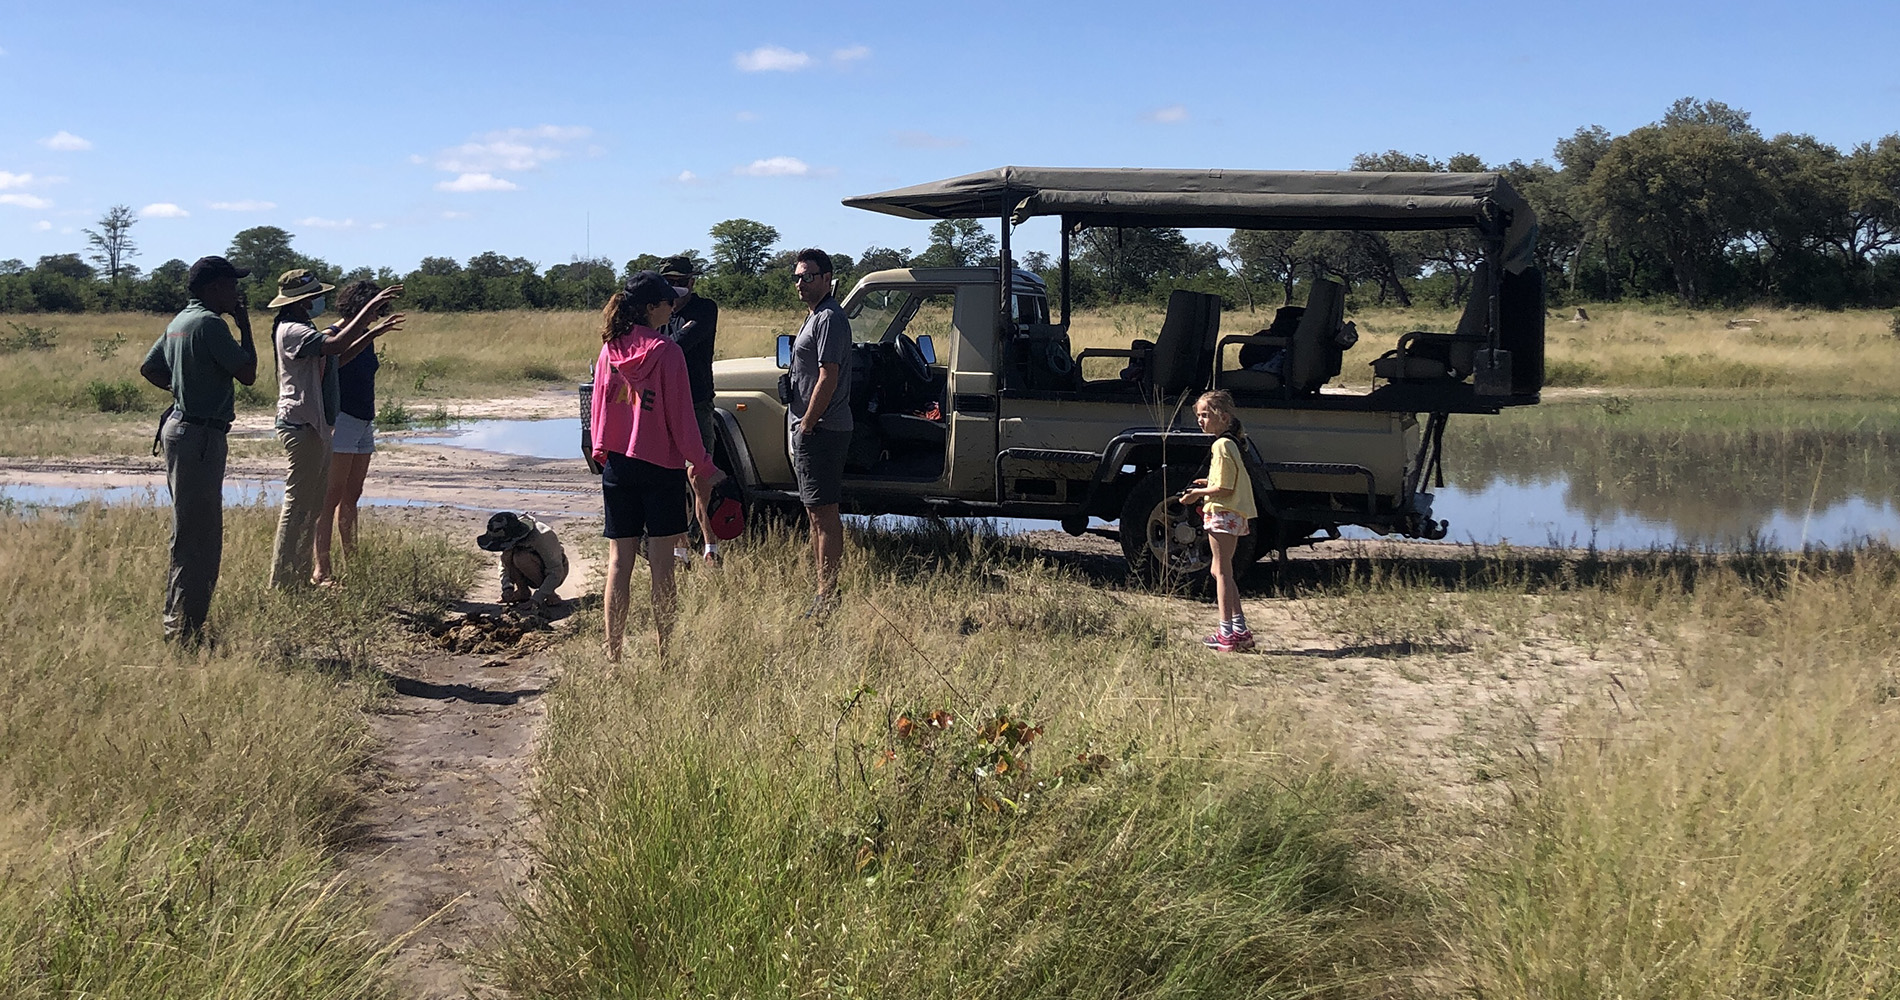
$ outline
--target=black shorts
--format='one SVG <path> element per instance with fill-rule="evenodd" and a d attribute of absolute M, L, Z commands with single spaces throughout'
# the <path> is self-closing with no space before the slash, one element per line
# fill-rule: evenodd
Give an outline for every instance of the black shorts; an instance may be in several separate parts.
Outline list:
<path fill-rule="evenodd" d="M 605 516 L 604 536 L 610 539 L 653 538 L 684 534 L 688 527 L 686 496 L 688 486 L 686 470 L 666 468 L 610 451 L 602 475 Z"/>
<path fill-rule="evenodd" d="M 801 502 L 807 509 L 840 503 L 843 474 L 853 432 L 829 430 L 821 428 L 809 434 L 793 430 L 792 465 L 798 484 Z"/>

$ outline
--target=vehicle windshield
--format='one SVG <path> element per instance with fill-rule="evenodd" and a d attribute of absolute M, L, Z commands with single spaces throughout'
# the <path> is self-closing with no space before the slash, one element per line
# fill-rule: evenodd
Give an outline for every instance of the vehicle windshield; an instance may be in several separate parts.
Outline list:
<path fill-rule="evenodd" d="M 915 338 L 927 334 L 942 344 L 948 344 L 956 293 L 948 289 L 872 289 L 851 306 L 848 313 L 855 343 L 879 343 L 894 339 L 901 332 Z"/>

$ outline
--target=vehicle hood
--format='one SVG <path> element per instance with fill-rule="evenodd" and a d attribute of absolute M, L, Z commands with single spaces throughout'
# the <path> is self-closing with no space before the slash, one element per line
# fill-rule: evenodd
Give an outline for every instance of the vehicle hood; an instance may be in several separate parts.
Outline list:
<path fill-rule="evenodd" d="M 777 366 L 775 359 L 766 357 L 728 359 L 715 362 L 713 368 L 715 390 L 725 392 L 755 391 L 776 395 L 779 377 L 782 372 Z"/>

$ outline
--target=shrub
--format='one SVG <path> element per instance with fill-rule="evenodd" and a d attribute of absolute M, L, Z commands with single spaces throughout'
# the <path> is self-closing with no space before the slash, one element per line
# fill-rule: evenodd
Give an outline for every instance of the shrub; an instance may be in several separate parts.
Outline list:
<path fill-rule="evenodd" d="M 254 385 L 237 384 L 235 391 L 235 402 L 241 406 L 253 408 L 268 406 L 274 404 L 277 396 L 260 389 Z"/>
<path fill-rule="evenodd" d="M 148 402 L 137 383 L 127 380 L 112 381 L 92 380 L 84 388 L 84 394 L 94 408 L 100 412 L 114 413 L 142 411 L 149 408 Z"/>
<path fill-rule="evenodd" d="M 570 381 L 569 377 L 556 366 L 546 362 L 529 362 L 521 366 L 521 377 L 526 380 L 546 382 L 561 382 Z"/>
<path fill-rule="evenodd" d="M 13 332 L 9 335 L 0 337 L 0 354 L 12 353 L 25 350 L 49 350 L 56 346 L 59 330 L 55 328 L 46 328 L 9 322 L 8 326 Z"/>
<path fill-rule="evenodd" d="M 1595 365 L 1584 361 L 1556 359 L 1549 359 L 1546 365 L 1545 385 L 1556 387 L 1575 387 L 1593 384 L 1601 380 L 1603 374 Z"/>
<path fill-rule="evenodd" d="M 400 400 L 385 399 L 379 408 L 374 422 L 379 427 L 386 429 L 406 429 L 412 422 L 412 416 Z"/>

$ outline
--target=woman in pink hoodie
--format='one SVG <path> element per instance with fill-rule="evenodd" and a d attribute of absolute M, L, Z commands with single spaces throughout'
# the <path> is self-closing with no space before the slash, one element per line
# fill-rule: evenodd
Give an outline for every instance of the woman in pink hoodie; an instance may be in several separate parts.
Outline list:
<path fill-rule="evenodd" d="M 590 422 L 594 460 L 602 467 L 605 531 L 610 546 L 605 611 L 606 647 L 610 661 L 620 659 L 632 574 L 640 538 L 646 538 L 654 617 L 663 655 L 675 619 L 674 551 L 687 531 L 687 482 L 703 500 L 724 476 L 714 465 L 699 435 L 684 356 L 679 346 L 661 333 L 670 318 L 676 293 L 666 280 L 650 270 L 632 275 L 603 308 L 602 347 L 595 366 Z"/>

